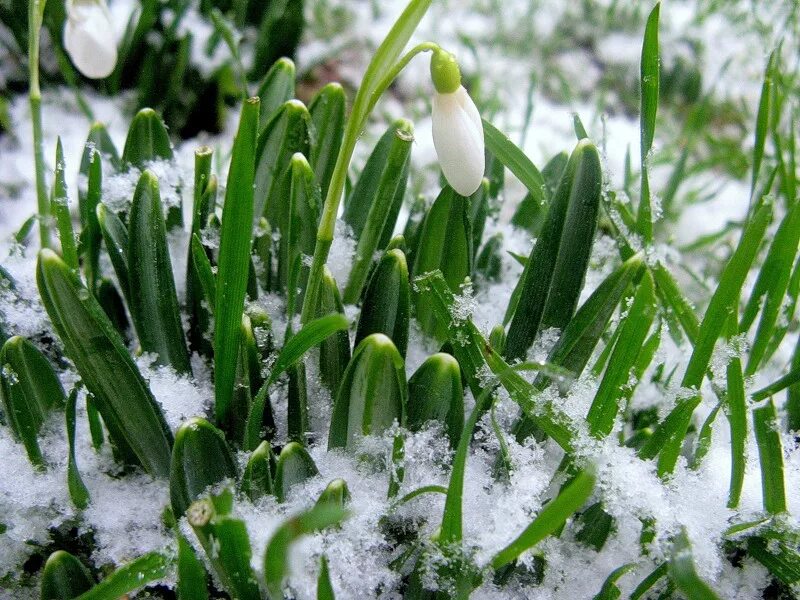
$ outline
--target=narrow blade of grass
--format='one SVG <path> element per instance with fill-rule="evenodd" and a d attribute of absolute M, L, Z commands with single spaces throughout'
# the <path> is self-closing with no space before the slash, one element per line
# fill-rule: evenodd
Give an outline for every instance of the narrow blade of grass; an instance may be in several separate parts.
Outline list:
<path fill-rule="evenodd" d="M 79 509 L 84 509 L 88 504 L 90 499 L 88 490 L 85 485 L 80 475 L 77 464 L 75 453 L 76 402 L 78 389 L 74 388 L 69 395 L 67 399 L 66 410 L 66 424 L 68 444 L 68 454 L 67 475 L 68 489 L 70 497 L 74 505 Z"/>
<path fill-rule="evenodd" d="M 173 560 L 166 555 L 159 552 L 149 552 L 121 567 L 109 575 L 105 579 L 77 598 L 77 600 L 114 600 L 137 590 L 148 584 L 166 578 L 173 567 Z"/>
<path fill-rule="evenodd" d="M 528 190 L 536 204 L 542 206 L 545 202 L 545 181 L 541 173 L 524 153 L 504 134 L 487 121 L 483 120 L 484 133 L 486 148 L 519 179 Z"/>
<path fill-rule="evenodd" d="M 529 549 L 561 527 L 571 515 L 581 508 L 592 493 L 595 483 L 595 476 L 588 471 L 581 471 L 570 484 L 563 488 L 557 497 L 548 503 L 544 507 L 534 520 L 515 540 L 494 556 L 491 562 L 492 568 L 496 570 L 508 564 L 520 556 L 524 552 Z"/>
<path fill-rule="evenodd" d="M 57 140 L 56 151 L 55 179 L 52 191 L 51 210 L 56 221 L 61 247 L 62 256 L 66 264 L 74 270 L 78 270 L 78 257 L 69 208 L 68 192 L 65 175 L 66 166 L 60 136 Z"/>
<path fill-rule="evenodd" d="M 660 8 L 660 3 L 657 3 L 650 13 L 646 25 L 642 49 L 640 71 L 641 100 L 640 119 L 641 148 L 641 195 L 637 215 L 637 229 L 647 242 L 651 242 L 653 236 L 652 211 L 649 184 L 648 156 L 652 148 L 655 130 L 659 98 L 660 66 L 658 32 Z"/>
<path fill-rule="evenodd" d="M 783 452 L 775 407 L 771 398 L 763 404 L 754 408 L 752 412 L 754 433 L 758 447 L 759 459 L 761 470 L 763 501 L 764 508 L 768 513 L 775 514 L 784 513 L 787 509 L 784 475 Z"/>
<path fill-rule="evenodd" d="M 692 556 L 690 543 L 684 529 L 674 540 L 668 568 L 670 577 L 689 600 L 721 600 L 714 590 L 697 574 Z"/>

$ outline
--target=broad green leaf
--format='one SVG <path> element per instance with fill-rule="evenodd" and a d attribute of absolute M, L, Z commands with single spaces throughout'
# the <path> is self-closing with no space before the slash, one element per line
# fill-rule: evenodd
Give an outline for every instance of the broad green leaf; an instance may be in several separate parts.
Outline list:
<path fill-rule="evenodd" d="M 531 524 L 514 540 L 494 556 L 491 562 L 492 568 L 496 570 L 508 564 L 520 556 L 524 552 L 529 549 L 561 527 L 571 515 L 581 508 L 592 493 L 595 483 L 595 476 L 588 471 L 581 471 L 568 485 L 564 487 L 556 498 L 546 504 Z"/>
<path fill-rule="evenodd" d="M 80 175 L 88 176 L 90 165 L 95 154 L 99 154 L 99 158 L 107 158 L 112 166 L 117 170 L 121 166 L 118 152 L 105 125 L 99 122 L 95 122 L 91 126 L 84 148 L 81 159 L 79 170 Z M 86 222 L 81 222 L 85 226 Z"/>
<path fill-rule="evenodd" d="M 248 416 L 245 439 L 243 443 L 244 450 L 254 450 L 260 442 L 261 431 L 263 424 L 263 414 L 268 399 L 267 395 L 269 387 L 276 382 L 279 376 L 302 357 L 307 351 L 338 331 L 347 330 L 348 322 L 345 316 L 341 314 L 330 314 L 307 323 L 302 329 L 289 339 L 281 350 L 274 364 L 267 380 L 254 399 Z"/>
<path fill-rule="evenodd" d="M 256 501 L 261 497 L 274 492 L 272 471 L 275 460 L 269 442 L 264 441 L 252 452 L 249 458 L 242 478 L 241 487 L 242 492 L 252 501 Z"/>
<path fill-rule="evenodd" d="M 346 107 L 346 96 L 343 88 L 338 82 L 332 82 L 322 87 L 309 104 L 309 111 L 314 129 L 310 161 L 320 186 L 322 197 L 326 196 L 328 188 L 341 145 L 344 132 L 344 127 Z"/>
<path fill-rule="evenodd" d="M 227 427 L 235 417 L 230 412 L 237 366 L 241 333 L 241 324 L 249 273 L 252 236 L 254 193 L 254 163 L 259 106 L 259 98 L 251 98 L 243 103 L 237 136 L 234 144 L 228 177 L 221 226 L 215 310 L 214 354 L 215 392 L 215 414 L 217 423 Z"/>
<path fill-rule="evenodd" d="M 352 448 L 357 437 L 365 435 L 377 435 L 388 429 L 396 422 L 401 425 L 405 424 L 407 396 L 408 392 L 403 360 L 392 341 L 383 334 L 373 334 L 362 341 L 356 349 L 346 371 L 336 398 L 331 419 L 328 448 Z"/>
<path fill-rule="evenodd" d="M 274 490 L 278 502 L 285 502 L 288 497 L 291 488 L 318 474 L 318 470 L 313 460 L 306 449 L 298 443 L 293 441 L 284 446 L 278 458 L 274 482 Z"/>
<path fill-rule="evenodd" d="M 394 123 L 380 141 L 367 163 L 355 187 L 345 208 L 344 219 L 352 228 L 358 242 L 353 263 L 343 296 L 345 303 L 352 304 L 359 300 L 376 252 L 383 249 L 391 236 L 405 193 L 413 134 L 413 126 L 409 121 L 399 120 Z"/>
<path fill-rule="evenodd" d="M 408 271 L 405 256 L 401 250 L 395 248 L 385 253 L 376 266 L 371 276 L 365 293 L 357 328 L 354 346 L 373 333 L 382 333 L 392 339 L 400 354 L 405 357 L 408 341 L 410 310 L 410 288 Z"/>
<path fill-rule="evenodd" d="M 195 532 L 222 587 L 231 597 L 240 600 L 261 600 L 257 577 L 251 568 L 251 545 L 246 527 L 243 521 L 230 516 L 224 511 L 217 512 L 219 507 L 214 504 L 220 501 L 215 498 L 204 498 L 191 504 L 186 513 L 188 522 Z"/>
<path fill-rule="evenodd" d="M 674 540 L 668 567 L 669 575 L 688 600 L 719 600 L 719 596 L 696 572 L 691 550 L 691 546 L 685 531 L 684 529 Z"/>
<path fill-rule="evenodd" d="M 181 533 L 177 533 L 178 550 L 177 557 L 177 581 L 176 592 L 179 600 L 209 600 L 206 568 L 196 555 L 194 549 Z"/>
<path fill-rule="evenodd" d="M 501 280 L 503 264 L 501 254 L 504 240 L 502 232 L 499 232 L 490 237 L 477 256 L 475 262 L 473 270 L 474 274 L 481 277 L 487 281 L 498 282 Z"/>
<path fill-rule="evenodd" d="M 758 448 L 762 484 L 763 502 L 764 510 L 771 514 L 777 514 L 785 512 L 787 508 L 784 474 L 783 452 L 776 410 L 771 398 L 752 410 L 753 427 Z"/>
<path fill-rule="evenodd" d="M 174 560 L 166 555 L 159 552 L 149 552 L 119 568 L 89 590 L 77 597 L 76 600 L 114 600 L 133 592 L 150 583 L 165 579 L 172 569 Z"/>
<path fill-rule="evenodd" d="M 281 525 L 273 535 L 267 545 L 264 557 L 264 576 L 269 594 L 271 598 L 282 598 L 283 583 L 289 572 L 289 556 L 290 546 L 299 538 L 339 523 L 347 517 L 347 512 L 342 508 L 327 503 L 315 505 L 310 510 L 290 518 Z"/>
<path fill-rule="evenodd" d="M 653 280 L 647 271 L 645 272 L 626 318 L 620 326 L 620 332 L 603 378 L 587 415 L 591 434 L 601 438 L 607 436 L 613 428 L 615 419 L 620 408 L 619 401 L 624 395 L 624 388 L 628 386 L 632 371 L 642 351 L 649 330 L 652 324 L 656 310 Z"/>
<path fill-rule="evenodd" d="M 68 444 L 68 455 L 67 474 L 68 490 L 73 504 L 79 509 L 84 509 L 88 504 L 90 499 L 88 490 L 85 485 L 79 473 L 75 453 L 75 437 L 77 388 L 74 388 L 68 396 L 66 408 L 66 421 Z"/>
<path fill-rule="evenodd" d="M 456 359 L 448 354 L 438 353 L 428 357 L 408 381 L 408 402 L 407 427 L 412 431 L 419 430 L 430 421 L 436 421 L 440 423 L 450 440 L 451 447 L 455 448 L 458 444 L 464 425 L 464 394 L 461 377 L 461 370 Z"/>
<path fill-rule="evenodd" d="M 158 159 L 169 160 L 173 159 L 173 150 L 166 127 L 161 118 L 155 111 L 149 108 L 144 108 L 137 113 L 131 122 L 122 155 L 122 162 L 126 165 L 132 165 L 140 169 L 145 169 L 148 163 Z"/>
<path fill-rule="evenodd" d="M 171 460 L 170 473 L 170 496 L 173 513 L 178 518 L 182 517 L 191 503 L 195 500 L 211 486 L 218 484 L 228 479 L 235 479 L 237 475 L 236 463 L 221 431 L 200 417 L 193 417 L 181 424 L 176 433 Z"/>
<path fill-rule="evenodd" d="M 504 354 L 511 359 L 524 356 L 541 328 L 552 327 L 563 329 L 572 317 L 578 302 L 590 256 L 601 195 L 602 175 L 598 151 L 589 140 L 581 140 L 573 151 L 557 191 L 550 206 L 546 220 L 510 302 L 505 321 L 511 320 Z"/>
<path fill-rule="evenodd" d="M 652 213 L 649 183 L 648 165 L 654 137 L 659 98 L 660 66 L 658 32 L 660 8 L 660 3 L 657 3 L 649 15 L 645 30 L 641 56 L 640 75 L 641 97 L 640 124 L 641 143 L 640 147 L 641 169 L 641 193 L 639 206 L 637 214 L 637 229 L 647 242 L 652 241 Z"/>
<path fill-rule="evenodd" d="M 334 397 L 338 390 L 347 365 L 350 361 L 351 353 L 349 334 L 347 330 L 343 329 L 335 333 L 322 341 L 319 347 L 319 370 L 321 379 Z M 319 299 L 318 318 L 333 313 L 344 315 L 344 307 L 339 292 L 338 286 L 329 269 L 325 266 Z"/>
<path fill-rule="evenodd" d="M 304 154 L 296 153 L 291 158 L 282 188 L 286 193 L 277 213 L 279 220 L 271 223 L 277 224 L 281 234 L 278 255 L 278 275 L 282 288 L 288 288 L 292 295 L 298 288 L 305 289 L 305 283 L 299 275 L 296 263 L 302 260 L 302 256 L 309 256 L 313 254 L 316 240 L 316 229 L 318 221 L 321 201 L 314 174 Z M 298 277 L 292 277 L 293 266 Z"/>
<path fill-rule="evenodd" d="M 267 73 L 256 94 L 260 99 L 260 109 L 259 130 L 263 129 L 269 120 L 281 105 L 295 97 L 295 84 L 296 70 L 295 63 L 289 58 L 283 57 L 274 62 Z"/>
<path fill-rule="evenodd" d="M 545 202 L 545 181 L 542 175 L 525 154 L 504 134 L 487 121 L 483 119 L 483 125 L 486 148 L 519 179 L 528 190 L 535 205 L 542 206 Z"/>
<path fill-rule="evenodd" d="M 65 347 L 66 353 L 75 365 L 88 390 L 95 398 L 101 415 L 123 457 L 127 460 L 137 459 L 152 476 L 163 477 L 168 475 L 172 436 L 161 410 L 130 356 L 122 340 L 99 304 L 62 260 L 50 250 L 42 250 L 39 255 L 37 267 L 37 284 L 44 306 L 57 333 Z"/>
<path fill-rule="evenodd" d="M 323 555 L 320 560 L 320 571 L 317 583 L 317 600 L 335 600 L 335 596 L 332 584 L 330 578 L 328 563 L 327 558 Z"/>
<path fill-rule="evenodd" d="M 141 175 L 134 194 L 129 218 L 127 258 L 130 282 L 136 282 L 136 292 L 130 294 L 128 305 L 142 350 L 157 354 L 159 364 L 172 366 L 178 373 L 191 373 L 189 356 L 184 336 L 166 235 L 166 230 L 157 177 L 146 169 Z"/>
<path fill-rule="evenodd" d="M 55 163 L 55 181 L 52 189 L 51 210 L 57 226 L 62 256 L 66 264 L 74 270 L 78 270 L 78 257 L 70 213 L 68 193 L 65 176 L 66 167 L 60 136 L 57 140 Z"/>
<path fill-rule="evenodd" d="M 91 574 L 81 562 L 73 555 L 61 549 L 52 553 L 46 561 L 42 574 L 40 600 L 72 600 L 90 589 L 94 584 Z"/>
<path fill-rule="evenodd" d="M 317 501 L 317 504 L 332 504 L 338 507 L 344 508 L 351 498 L 349 489 L 346 482 L 342 479 L 338 478 L 331 481 L 323 491 Z"/>
<path fill-rule="evenodd" d="M 255 184 L 253 217 L 256 222 L 264 215 L 273 227 L 280 221 L 281 208 L 285 203 L 285 198 L 280 194 L 281 181 L 293 155 L 298 152 L 308 157 L 310 153 L 310 135 L 311 117 L 305 105 L 298 100 L 289 100 L 274 114 L 258 137 L 255 153 Z"/>
<path fill-rule="evenodd" d="M 450 187 L 445 186 L 426 215 L 415 256 L 413 271 L 415 277 L 438 270 L 442 273 L 452 292 L 459 292 L 465 278 L 469 276 L 472 270 L 471 227 L 469 216 L 469 200 L 458 194 Z M 446 322 L 437 321 L 429 304 L 422 301 L 419 295 L 415 295 L 416 313 L 417 320 L 424 331 L 441 341 L 446 338 L 447 333 Z"/>
<path fill-rule="evenodd" d="M 0 396 L 6 423 L 10 428 L 15 437 L 23 443 L 30 462 L 37 467 L 44 468 L 44 461 L 38 442 L 38 434 L 48 412 L 64 405 L 66 398 L 60 382 L 52 367 L 44 355 L 27 339 L 14 335 L 4 343 L 0 352 Z"/>

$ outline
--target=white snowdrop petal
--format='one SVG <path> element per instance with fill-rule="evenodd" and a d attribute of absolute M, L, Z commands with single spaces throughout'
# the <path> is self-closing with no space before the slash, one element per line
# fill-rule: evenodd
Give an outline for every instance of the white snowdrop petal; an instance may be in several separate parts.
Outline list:
<path fill-rule="evenodd" d="M 76 68 L 88 78 L 99 79 L 109 76 L 114 70 L 117 60 L 117 47 L 112 23 L 107 8 L 104 3 L 92 0 L 88 2 L 84 1 L 76 2 L 69 7 L 63 37 L 64 46 Z"/>
<path fill-rule="evenodd" d="M 433 140 L 442 170 L 448 182 L 455 191 L 464 196 L 469 196 L 477 190 L 482 180 L 485 167 L 483 131 L 478 111 L 465 89 L 462 87 L 450 94 L 436 94 L 433 99 L 432 118 L 432 126 Z"/>

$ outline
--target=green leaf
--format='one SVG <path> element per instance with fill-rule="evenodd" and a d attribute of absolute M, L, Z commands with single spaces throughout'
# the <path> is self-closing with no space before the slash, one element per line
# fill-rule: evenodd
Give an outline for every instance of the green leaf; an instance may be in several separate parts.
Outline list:
<path fill-rule="evenodd" d="M 245 438 L 243 444 L 244 450 L 254 450 L 260 442 L 260 438 L 263 421 L 263 415 L 267 400 L 268 388 L 275 383 L 280 375 L 296 362 L 311 348 L 319 344 L 331 335 L 338 331 L 347 330 L 348 322 L 344 315 L 338 314 L 331 314 L 310 322 L 288 340 L 277 357 L 267 380 L 253 401 L 247 422 Z"/>
<path fill-rule="evenodd" d="M 752 163 L 753 167 L 751 183 L 751 195 L 754 195 L 764 155 L 766 141 L 770 126 L 770 116 L 773 106 L 776 82 L 776 64 L 778 57 L 773 49 L 769 57 L 765 71 L 757 113 Z"/>
<path fill-rule="evenodd" d="M 436 421 L 441 423 L 453 449 L 457 446 L 464 426 L 464 393 L 462 385 L 461 372 L 458 362 L 453 356 L 443 353 L 437 353 L 427 358 L 408 381 L 408 402 L 407 427 L 412 431 L 420 430 L 428 421 Z"/>
<path fill-rule="evenodd" d="M 172 509 L 176 517 L 180 518 L 194 501 L 210 487 L 229 479 L 235 479 L 237 475 L 236 462 L 221 431 L 200 417 L 193 417 L 181 424 L 176 433 L 170 468 L 170 496 Z"/>
<path fill-rule="evenodd" d="M 731 472 L 727 508 L 737 508 L 743 487 L 746 464 L 747 422 L 747 407 L 744 380 L 740 356 L 733 356 L 727 366 L 726 373 L 727 392 L 724 399 L 727 405 L 727 416 L 730 428 L 731 452 Z M 729 317 L 727 337 L 729 341 L 738 333 L 737 313 L 732 313 Z"/>
<path fill-rule="evenodd" d="M 283 198 L 288 198 L 288 202 L 283 201 L 278 211 L 278 221 L 272 223 L 277 224 L 281 235 L 279 243 L 278 263 L 279 279 L 282 289 L 288 288 L 291 295 L 299 288 L 305 289 L 305 282 L 292 277 L 291 273 L 303 255 L 309 256 L 313 254 L 316 238 L 316 227 L 319 219 L 320 201 L 319 190 L 314 180 L 314 174 L 304 155 L 297 153 L 292 156 L 282 189 L 286 192 Z"/>
<path fill-rule="evenodd" d="M 764 359 L 768 358 L 767 349 L 783 307 L 784 301 L 789 285 L 796 253 L 800 239 L 800 203 L 795 203 L 785 215 L 773 237 L 769 250 L 760 270 L 754 287 L 741 318 L 740 332 L 748 332 L 760 308 L 761 318 L 751 348 L 745 372 L 748 377 L 755 373 Z"/>
<path fill-rule="evenodd" d="M 61 550 L 51 553 L 46 562 L 42 574 L 40 600 L 71 600 L 79 596 L 91 588 L 95 584 L 88 570 L 77 558 L 68 552 Z"/>
<path fill-rule="evenodd" d="M 719 600 L 719 597 L 707 583 L 697 575 L 691 551 L 691 546 L 685 531 L 683 530 L 674 540 L 668 568 L 669 575 L 688 600 Z"/>
<path fill-rule="evenodd" d="M 395 421 L 402 426 L 405 422 L 407 397 L 408 393 L 403 360 L 392 341 L 383 334 L 373 334 L 364 339 L 356 348 L 336 397 L 331 419 L 328 448 L 352 448 L 357 437 L 365 435 L 377 435 L 390 428 Z"/>
<path fill-rule="evenodd" d="M 295 63 L 289 58 L 283 57 L 274 62 L 267 73 L 256 94 L 260 99 L 260 109 L 259 130 L 263 129 L 274 114 L 284 103 L 295 97 L 295 84 L 296 70 Z"/>
<path fill-rule="evenodd" d="M 595 483 L 595 476 L 587 471 L 581 471 L 568 485 L 563 488 L 557 497 L 545 505 L 531 524 L 514 540 L 494 556 L 491 562 L 492 568 L 496 570 L 510 563 L 516 559 L 524 552 L 560 528 L 573 513 L 580 509 L 592 493 Z"/>
<path fill-rule="evenodd" d="M 774 404 L 770 398 L 763 404 L 754 408 L 752 412 L 754 432 L 758 448 L 761 475 L 764 510 L 771 514 L 784 513 L 787 509 L 784 474 L 783 452 L 779 430 L 779 424 Z"/>
<path fill-rule="evenodd" d="M 278 502 L 285 502 L 292 487 L 318 474 L 318 470 L 313 460 L 304 447 L 296 442 L 288 442 L 283 448 L 278 458 L 274 484 L 275 494 Z"/>
<path fill-rule="evenodd" d="M 487 390 L 479 396 L 466 424 L 460 433 L 446 496 L 439 538 L 440 545 L 461 544 L 462 536 L 463 492 L 466 464 L 470 443 L 475 430 L 478 419 L 486 411 L 492 400 L 491 390 Z M 463 421 L 463 405 L 462 407 L 462 423 Z"/>
<path fill-rule="evenodd" d="M 606 578 L 600 591 L 592 600 L 618 600 L 621 596 L 621 592 L 617 586 L 616 583 L 622 576 L 633 570 L 636 565 L 633 563 L 629 563 L 616 569 Z"/>
<path fill-rule="evenodd" d="M 307 511 L 286 520 L 274 533 L 267 545 L 264 558 L 264 576 L 269 594 L 271 598 L 282 598 L 283 583 L 289 572 L 289 556 L 290 546 L 297 540 L 303 536 L 311 534 L 341 522 L 347 516 L 347 512 L 340 507 L 329 504 L 318 504 Z"/>
<path fill-rule="evenodd" d="M 183 331 L 180 312 L 166 237 L 166 230 L 157 177 L 146 169 L 141 175 L 134 194 L 129 217 L 127 260 L 130 281 L 136 281 L 136 292 L 130 294 L 128 306 L 143 351 L 156 353 L 159 364 L 172 366 L 178 373 L 191 373 L 190 362 Z"/>
<path fill-rule="evenodd" d="M 115 213 L 102 203 L 98 203 L 95 211 L 107 252 L 113 267 L 123 295 L 129 305 L 130 299 L 128 257 L 128 233 L 124 224 Z"/>
<path fill-rule="evenodd" d="M 575 535 L 575 539 L 585 544 L 598 552 L 601 551 L 609 536 L 614 528 L 614 518 L 603 509 L 602 503 L 598 502 L 585 509 L 580 516 L 581 528 Z"/>
<path fill-rule="evenodd" d="M 641 194 L 637 217 L 637 229 L 647 242 L 652 241 L 652 214 L 648 170 L 648 156 L 652 148 L 655 130 L 659 98 L 660 64 L 658 34 L 660 3 L 657 3 L 649 15 L 646 26 L 642 49 L 640 73 L 641 97 L 640 125 L 641 141 L 641 163 L 642 167 Z"/>
<path fill-rule="evenodd" d="M 413 125 L 409 121 L 402 119 L 394 123 L 376 146 L 355 186 L 345 209 L 344 219 L 351 226 L 358 241 L 353 262 L 347 284 L 344 290 L 344 302 L 352 304 L 359 300 L 376 252 L 383 249 L 391 235 L 403 200 L 408 176 L 408 168 L 413 137 Z"/>
<path fill-rule="evenodd" d="M 251 545 L 245 523 L 226 514 L 220 514 L 215 507 L 216 498 L 204 498 L 191 504 L 187 512 L 187 519 L 201 543 L 222 587 L 231 597 L 240 600 L 260 600 L 261 596 L 256 576 L 251 567 Z"/>
<path fill-rule="evenodd" d="M 149 108 L 143 108 L 134 117 L 129 128 L 122 156 L 122 162 L 126 165 L 132 165 L 140 169 L 145 169 L 148 163 L 158 159 L 169 160 L 173 159 L 173 150 L 166 127 L 159 115 L 153 110 Z"/>
<path fill-rule="evenodd" d="M 68 488 L 71 500 L 78 509 L 84 509 L 88 504 L 90 499 L 88 490 L 83 481 L 78 470 L 77 462 L 75 456 L 75 431 L 76 419 L 75 415 L 78 388 L 74 388 L 68 396 L 66 408 L 66 421 L 68 444 L 68 455 L 67 476 Z"/>
<path fill-rule="evenodd" d="M 65 395 L 60 382 L 52 367 L 44 355 L 27 339 L 14 335 L 5 342 L 0 350 L 0 386 L 3 411 L 5 420 L 16 438 L 23 443 L 30 461 L 34 466 L 44 468 L 44 462 L 38 442 L 38 434 L 48 412 L 64 405 Z"/>
<path fill-rule="evenodd" d="M 282 56 L 293 56 L 301 38 L 304 24 L 303 0 L 283 0 L 279 2 L 270 2 L 258 14 L 262 17 L 255 46 L 255 54 L 250 75 L 252 79 L 259 79 L 264 73 L 267 67 L 272 64 Z"/>
<path fill-rule="evenodd" d="M 749 537 L 747 541 L 747 550 L 750 555 L 761 563 L 780 581 L 789 586 L 796 585 L 800 580 L 800 556 L 797 551 L 796 544 L 769 533 L 766 535 Z"/>
<path fill-rule="evenodd" d="M 322 198 L 326 196 L 327 192 L 343 138 L 346 106 L 346 99 L 343 87 L 337 82 L 331 82 L 321 88 L 311 101 L 308 107 L 312 122 L 315 135 L 312 141 L 312 145 L 310 161 L 321 188 Z"/>
<path fill-rule="evenodd" d="M 99 151 L 91 151 L 87 168 L 87 192 L 79 194 L 79 210 L 83 227 L 81 234 L 81 252 L 84 257 L 84 266 L 85 276 L 90 289 L 95 290 L 101 275 L 99 259 L 102 239 L 102 233 L 97 216 L 97 211 L 102 195 L 102 165 Z"/>
<path fill-rule="evenodd" d="M 323 491 L 317 501 L 317 504 L 332 504 L 338 507 L 344 508 L 351 498 L 347 484 L 342 478 L 337 478 L 330 482 Z"/>
<path fill-rule="evenodd" d="M 587 420 L 592 434 L 600 438 L 607 436 L 613 429 L 615 419 L 620 408 L 619 401 L 624 394 L 625 386 L 629 385 L 631 373 L 639 357 L 656 312 L 654 286 L 651 276 L 645 271 L 627 316 L 620 326 L 620 332 L 603 378 L 587 415 Z"/>
<path fill-rule="evenodd" d="M 83 594 L 78 596 L 76 600 L 115 600 L 122 596 L 135 591 L 150 583 L 164 579 L 169 574 L 173 567 L 173 560 L 160 552 L 149 552 L 121 567 L 109 575 L 102 581 Z"/>
<path fill-rule="evenodd" d="M 64 159 L 61 141 L 59 136 L 56 147 L 55 180 L 52 192 L 51 210 L 56 221 L 63 259 L 70 268 L 77 271 L 79 265 L 77 252 L 69 207 L 68 193 L 65 176 L 66 165 Z"/>
<path fill-rule="evenodd" d="M 265 495 L 274 493 L 272 471 L 275 460 L 269 442 L 264 441 L 252 452 L 249 458 L 242 478 L 241 487 L 242 492 L 247 495 L 250 500 L 254 502 Z"/>
<path fill-rule="evenodd" d="M 681 383 L 681 387 L 699 389 L 709 365 L 713 350 L 727 320 L 729 311 L 734 309 L 750 267 L 759 249 L 772 213 L 771 205 L 765 202 L 755 213 L 745 229 L 737 247 L 720 277 L 719 284 L 712 297 L 704 315 L 692 353 Z M 653 458 L 660 453 L 658 471 L 662 476 L 673 471 L 692 415 L 700 400 L 698 394 L 680 400 L 667 418 L 658 426 L 653 435 L 639 451 L 639 456 L 646 459 Z"/>
<path fill-rule="evenodd" d="M 39 255 L 37 267 L 37 283 L 44 307 L 69 356 L 74 363 L 89 392 L 95 397 L 98 408 L 118 448 L 126 460 L 132 460 L 134 456 L 151 475 L 160 477 L 168 474 L 172 436 L 159 407 L 125 347 L 123 341 L 100 306 L 61 259 L 50 250 L 42 250 Z"/>
<path fill-rule="evenodd" d="M 320 560 L 320 571 L 317 584 L 317 600 L 335 600 L 335 596 L 330 577 L 327 558 L 323 555 Z"/>
<path fill-rule="evenodd" d="M 197 278 L 199 284 L 209 308 L 210 313 L 213 315 L 215 311 L 215 305 L 217 293 L 216 278 L 205 249 L 197 234 L 192 234 L 191 249 L 191 258 Z"/>
<path fill-rule="evenodd" d="M 413 271 L 415 277 L 438 270 L 442 273 L 451 291 L 458 292 L 465 278 L 470 275 L 472 268 L 471 259 L 472 255 L 471 244 L 472 239 L 469 215 L 469 200 L 455 192 L 450 186 L 445 186 L 429 210 L 425 218 L 416 255 Z M 441 341 L 447 336 L 446 323 L 437 321 L 429 304 L 422 301 L 419 295 L 415 295 L 416 317 L 423 331 Z"/>
<path fill-rule="evenodd" d="M 208 600 L 208 593 L 207 574 L 203 564 L 196 555 L 194 549 L 181 533 L 177 533 L 178 550 L 177 563 L 177 595 L 179 600 Z"/>
<path fill-rule="evenodd" d="M 660 262 L 650 269 L 657 286 L 657 292 L 663 304 L 673 312 L 689 341 L 694 344 L 699 332 L 699 321 L 690 303 L 683 295 L 673 276 L 665 266 Z"/>
<path fill-rule="evenodd" d="M 355 346 L 372 333 L 382 333 L 392 339 L 400 354 L 405 357 L 408 342 L 410 311 L 410 290 L 408 270 L 404 253 L 396 248 L 385 253 L 376 266 L 371 276 L 365 293 L 355 338 Z"/>
<path fill-rule="evenodd" d="M 540 207 L 545 203 L 545 180 L 539 171 L 522 151 L 504 134 L 487 121 L 483 119 L 483 125 L 486 148 L 519 179 L 528 190 L 534 203 Z"/>
<path fill-rule="evenodd" d="M 280 222 L 281 207 L 286 203 L 280 191 L 282 178 L 289 166 L 292 156 L 298 152 L 308 157 L 310 153 L 310 133 L 311 117 L 305 105 L 298 100 L 289 100 L 274 114 L 258 137 L 255 153 L 255 188 L 253 217 L 256 221 L 264 215 L 273 227 Z"/>
<path fill-rule="evenodd" d="M 219 261 L 215 307 L 214 357 L 215 387 L 215 414 L 217 422 L 227 427 L 235 416 L 230 414 L 241 336 L 241 324 L 249 272 L 252 237 L 254 190 L 254 161 L 259 105 L 259 98 L 251 98 L 243 104 L 237 136 L 234 144 L 226 189 L 220 236 Z"/>
<path fill-rule="evenodd" d="M 602 186 L 602 171 L 597 148 L 587 140 L 581 140 L 573 151 L 558 189 L 550 206 L 542 232 L 535 245 L 510 302 L 505 321 L 511 320 L 504 354 L 511 359 L 524 356 L 541 328 L 552 327 L 563 329 L 572 317 L 582 289 L 595 231 Z"/>
<path fill-rule="evenodd" d="M 319 346 L 319 372 L 323 383 L 334 397 L 338 390 L 347 365 L 351 357 L 351 352 L 349 334 L 347 330 L 343 329 L 326 338 Z M 344 315 L 344 307 L 339 292 L 338 286 L 329 269 L 325 266 L 322 284 L 319 296 L 319 305 L 317 316 L 319 317 L 334 313 Z"/>

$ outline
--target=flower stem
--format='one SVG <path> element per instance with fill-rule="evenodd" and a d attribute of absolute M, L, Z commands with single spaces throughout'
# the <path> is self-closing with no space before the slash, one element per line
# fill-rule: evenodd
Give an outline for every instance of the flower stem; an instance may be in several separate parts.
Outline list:
<path fill-rule="evenodd" d="M 324 269 L 334 237 L 336 219 L 347 176 L 349 165 L 358 139 L 362 133 L 367 120 L 378 100 L 412 58 L 422 52 L 437 50 L 439 46 L 432 42 L 425 42 L 416 46 L 400 58 L 374 86 L 369 86 L 365 80 L 357 92 L 352 111 L 348 120 L 342 143 L 332 175 L 325 200 L 318 230 L 316 243 L 301 314 L 301 322 L 306 323 L 315 316 L 318 295 L 321 286 Z"/>
<path fill-rule="evenodd" d="M 37 200 L 41 247 L 50 247 L 50 233 L 49 229 L 50 217 L 49 202 L 45 174 L 42 133 L 41 96 L 39 84 L 39 51 L 40 33 L 46 0 L 30 0 L 28 4 L 28 34 L 29 46 L 28 50 L 29 66 L 29 97 L 33 134 Z"/>

